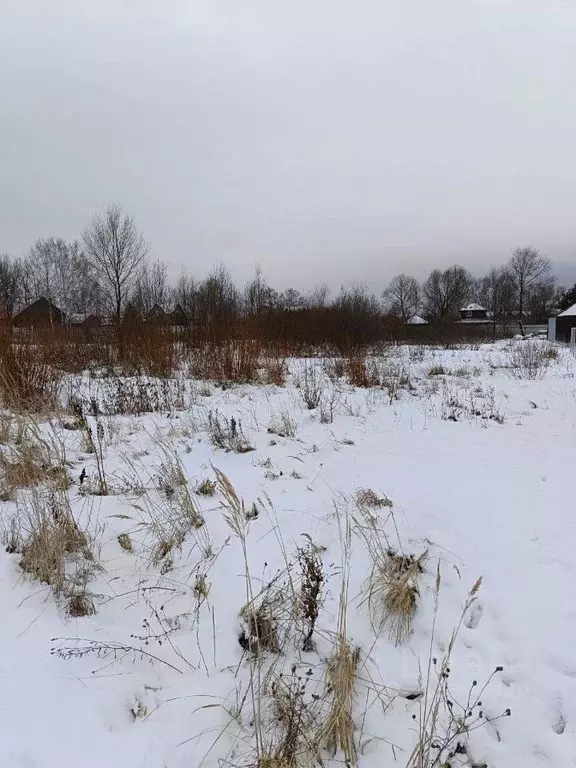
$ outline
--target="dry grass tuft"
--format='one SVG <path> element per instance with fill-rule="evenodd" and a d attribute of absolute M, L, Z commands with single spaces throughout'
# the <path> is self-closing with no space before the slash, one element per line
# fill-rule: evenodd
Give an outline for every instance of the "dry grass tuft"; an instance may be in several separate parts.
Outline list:
<path fill-rule="evenodd" d="M 356 504 L 360 507 L 375 508 L 392 507 L 393 505 L 392 501 L 385 496 L 379 497 L 372 489 L 366 488 L 361 488 L 357 490 L 355 497 Z"/>
<path fill-rule="evenodd" d="M 327 749 L 334 757 L 339 747 L 343 753 L 347 764 L 355 764 L 357 753 L 354 737 L 354 728 L 352 714 L 355 687 L 360 656 L 360 649 L 352 646 L 348 643 L 347 639 L 339 634 L 335 652 L 328 665 L 327 676 L 331 698 L 331 708 L 324 726 L 324 740 Z"/>
<path fill-rule="evenodd" d="M 402 643 L 410 636 L 419 596 L 419 581 L 427 555 L 427 551 L 419 556 L 398 554 L 391 550 L 387 550 L 385 559 L 375 563 L 368 581 L 368 603 L 375 624 L 380 627 L 387 626 L 391 637 L 397 646 Z"/>
<path fill-rule="evenodd" d="M 14 411 L 19 412 L 42 413 L 55 410 L 58 405 L 58 399 L 62 382 L 62 373 L 55 367 L 47 364 L 34 346 L 14 343 L 10 337 L 2 337 L 0 341 L 0 396 L 4 405 Z"/>
<path fill-rule="evenodd" d="M 348 639 L 347 626 L 348 591 L 352 541 L 352 531 L 347 509 L 342 520 L 341 510 L 336 506 L 337 518 L 340 533 L 342 557 L 342 572 L 339 605 L 338 625 L 334 643 L 334 649 L 328 664 L 326 674 L 326 691 L 329 701 L 329 711 L 322 727 L 321 741 L 334 757 L 339 747 L 342 751 L 347 765 L 356 765 L 357 750 L 354 738 L 353 708 L 355 688 L 360 657 L 360 649 L 352 645 Z"/>
<path fill-rule="evenodd" d="M 264 707 L 267 711 L 266 726 L 256 763 L 257 767 L 274 768 L 311 768 L 315 765 L 322 765 L 319 737 L 319 697 L 307 692 L 313 677 L 312 668 L 301 674 L 295 663 L 288 674 L 271 674 L 265 686 Z"/>
<path fill-rule="evenodd" d="M 44 435 L 34 422 L 28 420 L 20 424 L 19 432 L 9 446 L 0 446 L 0 500 L 15 500 L 17 490 L 42 485 L 58 490 L 65 490 L 71 485 L 65 462 L 65 457 L 61 448 L 53 437 Z"/>
<path fill-rule="evenodd" d="M 268 600 L 264 600 L 257 606 L 244 606 L 240 613 L 241 618 L 246 622 L 240 642 L 250 652 L 258 654 L 267 651 L 275 654 L 280 652 L 280 643 L 278 631 L 278 618 L 275 614 L 275 602 Z"/>
<path fill-rule="evenodd" d="M 277 415 L 273 416 L 267 430 L 268 434 L 274 434 L 280 437 L 291 438 L 296 438 L 297 426 L 295 422 L 288 411 L 282 411 Z"/>
<path fill-rule="evenodd" d="M 211 411 L 208 415 L 207 428 L 211 441 L 215 447 L 219 447 L 228 452 L 241 453 L 248 453 L 255 449 L 244 436 L 241 423 L 232 416 L 229 420 L 221 416 L 218 411 L 214 412 Z"/>
<path fill-rule="evenodd" d="M 132 542 L 130 537 L 128 533 L 123 533 L 118 536 L 117 540 L 120 546 L 124 551 L 131 553 L 133 552 Z"/>
<path fill-rule="evenodd" d="M 14 551 L 20 554 L 20 566 L 26 574 L 42 583 L 49 585 L 55 597 L 66 596 L 71 602 L 69 611 L 77 611 L 76 615 L 89 615 L 80 613 L 83 603 L 85 610 L 89 610 L 87 591 L 87 584 L 91 574 L 96 567 L 92 541 L 88 534 L 80 528 L 72 512 L 67 494 L 63 491 L 51 491 L 34 488 L 29 493 L 25 501 L 18 505 L 17 514 L 11 528 L 11 543 Z M 70 575 L 69 570 L 70 565 L 76 565 L 76 575 Z"/>
<path fill-rule="evenodd" d="M 91 595 L 85 593 L 83 594 L 76 594 L 71 596 L 68 601 L 67 609 L 70 616 L 76 618 L 94 615 L 96 611 L 93 599 Z"/>
<path fill-rule="evenodd" d="M 192 532 L 204 558 L 212 554 L 212 545 L 205 521 L 191 494 L 183 467 L 178 457 L 160 446 L 160 450 L 164 451 L 164 460 L 158 473 L 159 494 L 147 493 L 143 500 L 145 516 L 144 525 L 148 533 L 149 562 L 153 565 L 160 566 L 162 574 L 168 572 L 174 564 L 174 551 L 181 548 L 188 533 Z"/>
<path fill-rule="evenodd" d="M 428 377 L 434 377 L 443 375 L 447 375 L 449 372 L 445 369 L 443 365 L 437 364 L 429 368 L 428 373 Z"/>
<path fill-rule="evenodd" d="M 206 477 L 196 488 L 196 494 L 203 496 L 212 496 L 215 494 L 217 485 L 216 481 L 213 481 Z"/>
<path fill-rule="evenodd" d="M 196 577 L 193 589 L 193 593 L 196 600 L 199 604 L 205 601 L 208 597 L 210 591 L 211 585 L 208 581 L 206 573 L 201 573 L 196 575 Z"/>

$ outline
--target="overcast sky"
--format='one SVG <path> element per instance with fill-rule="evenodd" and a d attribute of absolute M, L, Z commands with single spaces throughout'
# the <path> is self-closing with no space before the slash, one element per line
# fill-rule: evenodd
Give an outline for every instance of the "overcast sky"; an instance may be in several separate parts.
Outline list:
<path fill-rule="evenodd" d="M 201 277 L 215 262 L 223 261 L 240 281 L 248 276 L 257 261 L 277 288 L 358 280 L 379 289 L 399 270 L 423 278 L 432 267 L 458 262 L 477 272 L 507 259 L 513 246 L 529 243 L 553 258 L 563 281 L 576 281 L 576 3 L 571 0 L 84 0 L 0 0 L 0 251 L 22 255 L 37 237 L 78 237 L 89 218 L 115 199 L 135 216 L 152 248 L 176 276 L 183 266 Z"/>

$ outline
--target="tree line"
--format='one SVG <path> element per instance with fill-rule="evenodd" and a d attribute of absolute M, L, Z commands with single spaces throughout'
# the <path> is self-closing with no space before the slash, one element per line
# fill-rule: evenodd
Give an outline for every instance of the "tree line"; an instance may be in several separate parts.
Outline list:
<path fill-rule="evenodd" d="M 169 280 L 166 266 L 160 260 L 149 258 L 149 246 L 134 219 L 115 203 L 93 218 L 84 231 L 80 240 L 69 241 L 54 237 L 37 240 L 24 257 L 0 256 L 0 308 L 9 318 L 41 296 L 50 300 L 68 315 L 108 314 L 119 323 L 126 311 L 145 316 L 156 304 L 165 309 L 179 308 L 190 323 L 205 327 L 229 327 L 240 317 L 267 316 L 271 334 L 275 333 L 273 314 L 282 314 L 286 325 L 286 312 L 313 310 L 329 325 L 332 316 L 332 334 L 376 331 L 379 320 L 385 315 L 407 326 L 416 314 L 442 329 L 459 318 L 459 309 L 471 302 L 477 302 L 487 310 L 494 326 L 515 322 L 523 333 L 527 317 L 532 322 L 544 322 L 556 308 L 565 308 L 576 301 L 576 285 L 568 291 L 558 288 L 549 259 L 531 247 L 517 247 L 506 264 L 492 268 L 484 277 L 476 278 L 460 264 L 433 270 L 422 283 L 407 274 L 396 274 L 379 297 L 361 285 L 344 287 L 332 298 L 326 285 L 317 286 L 306 295 L 293 288 L 279 292 L 268 284 L 259 268 L 242 290 L 238 289 L 224 266 L 216 266 L 205 279 L 199 281 L 184 271 L 174 283 Z"/>
<path fill-rule="evenodd" d="M 390 282 L 383 293 L 387 309 L 407 323 L 416 315 L 420 315 L 430 322 L 441 324 L 452 322 L 459 318 L 459 310 L 473 301 L 486 309 L 494 326 L 517 324 L 522 333 L 527 319 L 534 323 L 543 323 L 555 312 L 566 308 L 576 302 L 576 285 L 568 291 L 558 286 L 549 259 L 530 246 L 515 248 L 507 264 L 492 267 L 484 277 L 474 277 L 465 267 L 454 265 L 444 270 L 434 269 L 423 283 L 406 274 L 398 274 Z"/>

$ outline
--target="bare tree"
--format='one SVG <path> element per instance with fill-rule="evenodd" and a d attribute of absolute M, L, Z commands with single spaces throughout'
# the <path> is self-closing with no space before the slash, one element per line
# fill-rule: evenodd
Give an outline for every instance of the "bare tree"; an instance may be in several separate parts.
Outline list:
<path fill-rule="evenodd" d="M 503 326 L 510 316 L 514 301 L 514 287 L 509 273 L 506 268 L 492 268 L 488 274 L 480 280 L 477 286 L 477 297 L 480 302 L 490 313 L 492 322 L 492 338 L 496 338 L 498 325 Z"/>
<path fill-rule="evenodd" d="M 139 273 L 136 282 L 133 301 L 141 314 L 147 314 L 156 304 L 165 309 L 169 300 L 169 291 L 166 265 L 156 259 L 153 263 L 149 264 L 145 263 Z"/>
<path fill-rule="evenodd" d="M 530 295 L 538 285 L 553 285 L 554 279 L 551 273 L 551 261 L 530 246 L 515 248 L 508 263 L 508 269 L 514 287 L 517 306 L 519 328 L 521 333 L 524 334 L 524 316 Z"/>
<path fill-rule="evenodd" d="M 134 287 L 148 251 L 148 247 L 133 218 L 124 212 L 119 205 L 114 204 L 108 207 L 104 214 L 95 216 L 83 236 L 86 253 L 89 260 L 100 275 L 103 294 L 114 313 L 119 324 L 124 303 Z"/>
<path fill-rule="evenodd" d="M 197 303 L 198 287 L 194 278 L 184 272 L 182 272 L 178 279 L 174 292 L 174 303 L 180 307 L 190 323 L 195 322 L 197 318 Z"/>
<path fill-rule="evenodd" d="M 279 306 L 284 309 L 292 309 L 305 307 L 306 299 L 299 290 L 292 288 L 288 288 L 279 295 L 278 300 Z"/>
<path fill-rule="evenodd" d="M 327 306 L 330 293 L 330 288 L 326 283 L 322 283 L 314 288 L 307 299 L 307 303 L 309 307 L 318 308 L 323 308 Z"/>
<path fill-rule="evenodd" d="M 387 309 L 400 318 L 407 324 L 409 319 L 418 312 L 420 301 L 420 287 L 418 281 L 414 278 L 403 273 L 395 276 L 384 291 L 383 296 Z"/>
<path fill-rule="evenodd" d="M 69 242 L 61 238 L 38 239 L 30 250 L 25 267 L 26 279 L 24 283 L 28 300 L 42 296 L 53 302 L 67 314 L 94 311 L 98 302 L 99 288 L 96 270 L 92 268 L 85 256 L 78 241 Z"/>
<path fill-rule="evenodd" d="M 562 290 L 557 288 L 552 280 L 551 281 L 539 283 L 531 290 L 527 299 L 527 308 L 530 314 L 531 321 L 537 323 L 547 323 L 548 319 L 559 306 L 563 294 Z"/>
<path fill-rule="evenodd" d="M 464 267 L 456 265 L 450 267 L 443 271 L 437 269 L 433 270 L 423 285 L 423 295 L 425 311 L 430 319 L 441 322 L 448 319 L 455 319 L 461 306 L 466 303 L 470 296 L 473 280 L 472 276 Z"/>
<path fill-rule="evenodd" d="M 6 254 L 0 254 L 0 309 L 8 315 L 8 317 L 12 317 L 21 297 L 21 288 L 23 269 L 20 259 L 13 259 Z"/>
<path fill-rule="evenodd" d="M 228 271 L 223 265 L 216 266 L 205 280 L 200 284 L 196 293 L 196 307 L 198 323 L 203 329 L 221 333 L 224 329 L 230 329 L 238 315 L 239 299 L 237 290 Z"/>
<path fill-rule="evenodd" d="M 252 315 L 260 313 L 277 305 L 279 301 L 276 291 L 268 285 L 264 277 L 260 266 L 256 265 L 254 278 L 246 285 L 244 293 L 244 300 L 247 313 Z"/>

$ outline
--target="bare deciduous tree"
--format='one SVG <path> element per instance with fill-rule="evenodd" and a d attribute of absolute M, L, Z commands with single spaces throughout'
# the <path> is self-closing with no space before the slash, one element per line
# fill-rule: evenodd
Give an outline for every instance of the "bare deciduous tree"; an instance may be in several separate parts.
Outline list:
<path fill-rule="evenodd" d="M 308 306 L 318 308 L 322 308 L 327 306 L 330 293 L 330 288 L 326 283 L 322 283 L 315 287 L 310 294 L 307 300 Z"/>
<path fill-rule="evenodd" d="M 497 327 L 504 325 L 510 316 L 513 308 L 514 300 L 514 287 L 508 271 L 504 267 L 491 269 L 487 275 L 479 281 L 477 289 L 477 297 L 480 302 L 490 313 L 492 322 L 492 336 L 496 339 Z"/>
<path fill-rule="evenodd" d="M 440 322 L 447 319 L 455 319 L 459 309 L 469 300 L 472 284 L 472 276 L 464 267 L 456 265 L 450 267 L 443 271 L 437 269 L 433 270 L 423 285 L 423 293 L 425 312 L 430 319 Z"/>
<path fill-rule="evenodd" d="M 384 291 L 383 296 L 387 309 L 407 323 L 410 318 L 418 312 L 420 301 L 420 287 L 418 281 L 414 278 L 403 273 L 395 276 Z"/>
<path fill-rule="evenodd" d="M 180 307 L 190 323 L 195 322 L 197 317 L 197 297 L 198 289 L 197 284 L 194 278 L 184 272 L 182 272 L 178 279 L 174 292 L 174 303 Z"/>
<path fill-rule="evenodd" d="M 139 312 L 144 315 L 149 312 L 156 304 L 165 310 L 169 300 L 169 291 L 166 265 L 156 259 L 152 264 L 144 264 L 137 278 L 136 283 L 133 300 Z"/>
<path fill-rule="evenodd" d="M 244 299 L 246 310 L 251 315 L 256 315 L 277 305 L 278 301 L 277 292 L 267 284 L 259 265 L 257 264 L 254 277 L 246 286 L 244 293 Z"/>
<path fill-rule="evenodd" d="M 530 314 L 531 322 L 544 324 L 559 305 L 562 297 L 562 291 L 556 287 L 552 280 L 543 283 L 539 283 L 531 290 L 527 299 L 527 309 Z"/>
<path fill-rule="evenodd" d="M 103 294 L 115 315 L 117 322 L 120 321 L 124 303 L 134 287 L 148 251 L 148 247 L 132 216 L 126 214 L 119 205 L 114 204 L 109 207 L 104 214 L 95 216 L 90 225 L 85 231 L 83 237 L 87 257 L 100 276 Z"/>
<path fill-rule="evenodd" d="M 53 302 L 67 314 L 74 313 L 84 313 L 97 310 L 99 287 L 96 272 L 88 262 L 77 240 L 69 242 L 61 238 L 38 239 L 30 250 L 26 263 L 26 278 L 27 300 L 44 297 Z"/>
<path fill-rule="evenodd" d="M 553 285 L 554 281 L 551 272 L 551 261 L 530 246 L 515 248 L 508 263 L 508 269 L 514 287 L 517 306 L 519 328 L 521 333 L 524 334 L 524 316 L 530 295 L 538 285 Z"/>
<path fill-rule="evenodd" d="M 13 259 L 6 254 L 0 254 L 0 309 L 8 315 L 8 317 L 12 317 L 21 297 L 21 286 L 23 269 L 20 259 Z"/>
<path fill-rule="evenodd" d="M 239 299 L 237 290 L 228 271 L 223 265 L 218 265 L 199 286 L 196 295 L 196 306 L 198 321 L 202 327 L 212 332 L 220 332 L 224 329 L 231 327 L 238 313 Z"/>

